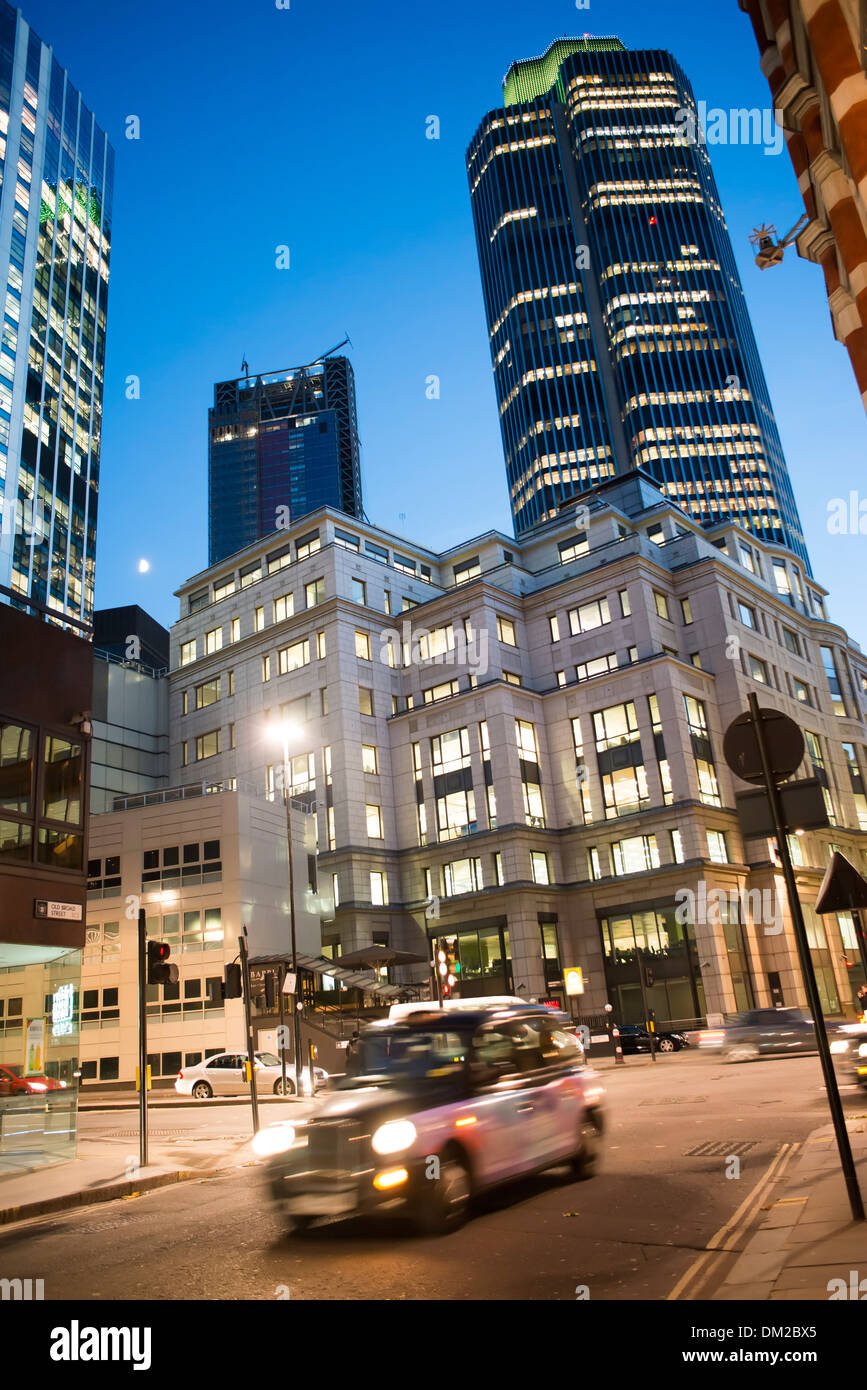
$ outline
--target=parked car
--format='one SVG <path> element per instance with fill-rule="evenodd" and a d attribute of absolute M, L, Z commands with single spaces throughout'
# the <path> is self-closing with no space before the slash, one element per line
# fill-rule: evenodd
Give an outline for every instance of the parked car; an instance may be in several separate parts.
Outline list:
<path fill-rule="evenodd" d="M 568 1165 L 577 1179 L 589 1178 L 595 1170 L 603 1131 L 603 1090 L 598 1075 L 585 1066 L 583 1053 L 566 1013 L 528 1005 L 486 1007 L 481 999 L 475 1008 L 432 1009 L 372 1024 L 361 1031 L 351 1075 L 339 1078 L 316 1112 L 298 1123 L 267 1126 L 254 1139 L 253 1149 L 266 1160 L 266 1186 L 291 1230 L 303 1231 L 318 1217 L 347 1216 L 384 1208 L 406 1210 L 425 1233 L 443 1233 L 461 1225 L 473 1196 L 482 1190 L 555 1165 Z"/>
<path fill-rule="evenodd" d="M 650 1052 L 651 1044 L 651 1033 L 640 1025 L 618 1024 L 622 1050 L 625 1055 Z M 678 1051 L 689 1046 L 686 1035 L 680 1032 L 656 1031 L 653 1035 L 657 1051 L 668 1053 Z"/>
<path fill-rule="evenodd" d="M 743 1011 L 726 1020 L 722 1028 L 703 1031 L 699 1035 L 699 1047 L 720 1052 L 730 1062 L 749 1062 L 766 1056 L 799 1054 L 816 1051 L 815 1033 L 812 1018 L 804 1010 L 796 1008 L 762 1008 Z"/>
<path fill-rule="evenodd" d="M 195 1065 L 184 1067 L 178 1074 L 175 1084 L 176 1091 L 199 1100 L 215 1096 L 240 1095 L 248 1092 L 249 1084 L 246 1078 L 247 1054 L 227 1053 L 217 1054 Z M 284 1095 L 281 1059 L 270 1053 L 260 1052 L 255 1054 L 256 1062 L 255 1073 L 257 1091 Z M 294 1065 L 287 1062 L 286 1095 L 295 1095 Z M 315 1086 L 317 1090 L 328 1082 L 328 1073 L 317 1066 L 314 1070 Z M 305 1092 L 309 1094 L 309 1072 L 305 1069 Z"/>
<path fill-rule="evenodd" d="M 7 1066 L 0 1066 L 0 1096 L 35 1095 L 66 1088 L 67 1083 L 41 1074 L 21 1076 Z"/>

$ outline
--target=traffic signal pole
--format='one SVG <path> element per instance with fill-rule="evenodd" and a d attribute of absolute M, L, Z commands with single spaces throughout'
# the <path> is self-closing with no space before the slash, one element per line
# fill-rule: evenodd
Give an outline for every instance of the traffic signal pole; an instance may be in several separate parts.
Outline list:
<path fill-rule="evenodd" d="M 242 973 L 246 1031 L 247 1039 L 247 1051 L 253 1130 L 254 1135 L 259 1131 L 258 1115 L 258 1105 L 255 1070 L 255 1051 L 253 1035 L 249 966 L 247 945 L 246 924 L 242 929 L 242 934 L 238 939 Z"/>
<path fill-rule="evenodd" d="M 792 924 L 817 1043 L 839 1155 L 853 1220 L 865 1221 L 865 1213 L 832 1059 L 795 877 L 790 854 L 779 788 L 771 766 L 760 709 L 755 694 L 749 694 L 749 709 L 761 762 L 792 919 Z"/>
<path fill-rule="evenodd" d="M 652 1064 L 656 1062 L 655 1041 L 655 1031 L 652 1025 L 649 1015 L 647 999 L 645 971 L 642 950 L 636 946 L 636 953 L 638 961 L 643 1013 L 646 1025 L 650 1034 L 650 1052 Z"/>
<path fill-rule="evenodd" d="M 443 942 L 441 938 L 437 938 L 435 942 L 433 967 L 435 984 L 437 995 L 438 1007 L 442 1009 L 444 1006 L 443 983 L 443 975 L 440 967 L 444 964 L 444 957 Z M 442 954 L 443 960 L 440 959 Z"/>
<path fill-rule="evenodd" d="M 140 1168 L 146 1168 L 148 1161 L 147 1069 L 147 973 L 146 920 L 145 909 L 140 907 L 138 914 L 138 969 L 139 991 L 139 1062 Z"/>
<path fill-rule="evenodd" d="M 285 1098 L 287 1090 L 286 1049 L 285 1044 L 286 1040 L 285 1019 L 285 1000 L 284 985 L 286 974 L 285 962 L 281 965 L 279 977 L 279 1031 L 280 1047 L 279 1051 L 281 1063 L 282 1089 L 281 1095 Z"/>

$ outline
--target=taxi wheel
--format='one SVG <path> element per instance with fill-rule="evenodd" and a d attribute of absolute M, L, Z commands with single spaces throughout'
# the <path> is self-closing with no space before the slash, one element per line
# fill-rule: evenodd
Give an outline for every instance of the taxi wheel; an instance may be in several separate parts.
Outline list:
<path fill-rule="evenodd" d="M 458 1229 L 465 1221 L 470 1199 L 472 1186 L 470 1172 L 465 1159 L 461 1155 L 440 1156 L 440 1176 L 436 1179 L 424 1179 L 424 1187 L 416 1205 L 416 1223 L 421 1232 L 428 1235 L 443 1235 Z"/>
<path fill-rule="evenodd" d="M 758 1046 L 753 1043 L 745 1042 L 731 1045 L 727 1050 L 726 1055 L 728 1061 L 734 1063 L 752 1062 L 758 1059 L 760 1054 Z"/>
<path fill-rule="evenodd" d="M 286 1220 L 286 1234 L 290 1236 L 304 1236 L 310 1229 L 315 1218 L 308 1215 L 297 1215 Z"/>
<path fill-rule="evenodd" d="M 588 1114 L 581 1125 L 580 1136 L 580 1148 L 571 1160 L 572 1171 L 578 1180 L 586 1180 L 593 1176 L 597 1168 L 601 1144 L 601 1131 L 598 1123 L 593 1116 Z"/>

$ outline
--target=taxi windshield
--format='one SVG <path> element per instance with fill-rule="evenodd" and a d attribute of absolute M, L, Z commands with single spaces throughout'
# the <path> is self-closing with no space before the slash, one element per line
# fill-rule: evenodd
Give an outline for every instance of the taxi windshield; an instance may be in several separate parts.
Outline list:
<path fill-rule="evenodd" d="M 440 1079 L 459 1076 L 463 1073 L 467 1059 L 469 1040 L 457 1032 L 446 1030 L 395 1029 L 367 1034 L 359 1039 L 357 1052 L 350 1060 L 348 1075 L 356 1084 L 361 1079 L 374 1077 L 395 1082 Z"/>

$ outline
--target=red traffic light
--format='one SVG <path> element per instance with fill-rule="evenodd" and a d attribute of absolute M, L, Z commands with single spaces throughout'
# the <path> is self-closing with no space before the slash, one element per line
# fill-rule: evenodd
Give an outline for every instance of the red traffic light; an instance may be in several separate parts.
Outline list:
<path fill-rule="evenodd" d="M 171 953 L 169 942 L 150 940 L 147 943 L 147 983 L 152 985 L 161 984 L 176 983 L 179 977 L 178 965 L 166 963 Z"/>

